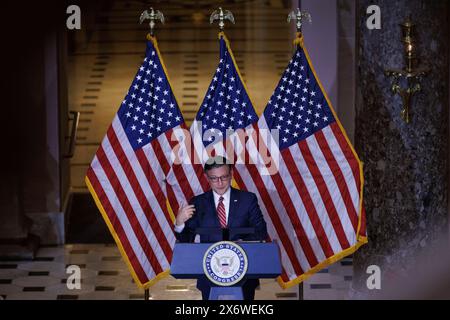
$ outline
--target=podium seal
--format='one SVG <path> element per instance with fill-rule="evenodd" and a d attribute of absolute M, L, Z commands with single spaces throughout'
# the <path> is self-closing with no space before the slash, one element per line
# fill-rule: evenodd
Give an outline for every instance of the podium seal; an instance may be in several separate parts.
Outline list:
<path fill-rule="evenodd" d="M 227 241 L 220 241 L 210 246 L 206 251 L 203 260 L 203 266 L 204 272 L 208 279 L 215 284 L 221 286 L 231 286 L 239 282 L 246 274 L 248 266 L 248 260 L 245 252 L 242 247 L 233 242 Z"/>

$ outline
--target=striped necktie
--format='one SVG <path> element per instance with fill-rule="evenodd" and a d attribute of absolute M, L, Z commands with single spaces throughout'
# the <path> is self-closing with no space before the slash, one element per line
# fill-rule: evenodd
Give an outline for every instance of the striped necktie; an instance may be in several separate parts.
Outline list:
<path fill-rule="evenodd" d="M 222 196 L 219 198 L 219 202 L 217 208 L 217 212 L 220 223 L 222 228 L 226 228 L 227 227 L 226 218 L 225 207 L 223 202 L 224 198 Z"/>

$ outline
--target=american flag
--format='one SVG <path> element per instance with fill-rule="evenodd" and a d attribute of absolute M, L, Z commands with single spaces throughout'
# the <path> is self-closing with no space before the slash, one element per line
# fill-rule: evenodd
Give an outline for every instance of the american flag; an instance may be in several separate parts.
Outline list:
<path fill-rule="evenodd" d="M 362 204 L 362 172 L 361 164 L 336 117 L 330 103 L 315 74 L 299 38 L 296 51 L 266 107 L 262 117 L 258 119 L 233 57 L 227 38 L 220 33 L 220 61 L 196 118 L 191 127 L 196 152 L 202 155 L 204 162 L 210 155 L 222 155 L 235 161 L 234 177 L 238 187 L 255 193 L 267 224 L 270 238 L 279 241 L 283 270 L 278 282 L 285 288 L 297 284 L 321 269 L 351 253 L 367 241 L 365 233 L 365 219 Z"/>
<path fill-rule="evenodd" d="M 228 40 L 223 32 L 219 33 L 220 51 L 219 62 L 205 96 L 194 121 L 191 126 L 190 130 L 194 142 L 195 152 L 199 160 L 203 163 L 210 157 L 216 155 L 226 156 L 230 160 L 237 160 L 237 164 L 243 164 L 243 158 L 236 152 L 235 141 L 239 133 L 243 133 L 253 129 L 253 124 L 256 124 L 258 117 L 247 92 L 245 84 L 242 80 Z"/>
<path fill-rule="evenodd" d="M 266 170 L 266 174 L 257 174 L 265 171 L 247 165 L 248 172 L 241 172 L 241 180 L 239 184 L 244 188 L 257 194 L 268 225 L 268 231 L 271 238 L 279 240 L 283 269 L 279 282 L 282 287 L 289 287 L 302 281 L 321 269 L 352 253 L 367 241 L 365 227 L 365 219 L 362 204 L 362 166 L 341 125 L 315 73 L 306 50 L 303 46 L 302 38 L 298 38 L 296 50 L 271 97 L 257 125 L 259 144 L 274 146 L 279 145 L 278 150 L 271 148 L 272 156 L 276 156 L 276 170 Z M 261 151 L 257 153 L 250 152 L 251 157 L 260 157 Z"/>
<path fill-rule="evenodd" d="M 167 206 L 167 199 L 178 204 L 177 195 L 186 193 L 187 198 L 199 191 L 193 191 L 197 175 L 194 171 L 194 167 L 187 163 L 183 166 L 183 161 L 177 161 L 178 154 L 185 158 L 183 154 L 186 142 L 190 142 L 190 134 L 185 125 L 184 120 L 173 93 L 157 44 L 156 38 L 148 36 L 145 58 L 136 75 L 124 99 L 90 165 L 85 180 L 128 266 L 137 285 L 146 288 L 153 284 L 155 280 L 167 274 L 170 266 L 175 238 L 173 230 L 174 216 Z M 182 187 L 189 187 L 183 192 Z"/>

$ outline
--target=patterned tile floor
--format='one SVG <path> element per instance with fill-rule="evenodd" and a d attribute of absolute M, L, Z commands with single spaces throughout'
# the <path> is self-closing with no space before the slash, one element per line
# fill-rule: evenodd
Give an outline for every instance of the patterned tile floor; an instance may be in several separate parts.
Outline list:
<path fill-rule="evenodd" d="M 72 244 L 63 246 L 40 248 L 35 259 L 31 261 L 0 261 L 0 299 L 23 300 L 29 299 L 38 300 L 73 299 L 93 300 L 98 299 L 144 299 L 144 292 L 135 285 L 128 270 L 115 245 L 93 244 Z M 346 258 L 315 275 L 304 283 L 304 299 L 348 299 L 352 277 L 352 258 Z M 195 287 L 195 280 L 179 280 L 169 276 L 150 288 L 151 299 L 160 300 L 201 300 L 201 294 Z M 298 286 L 283 291 L 274 280 L 262 280 L 260 288 L 256 292 L 255 299 L 260 300 L 289 299 L 298 300 Z M 69 275 L 66 271 L 68 265 L 79 265 L 81 272 L 81 288 L 72 290 L 68 289 L 66 282 Z"/>

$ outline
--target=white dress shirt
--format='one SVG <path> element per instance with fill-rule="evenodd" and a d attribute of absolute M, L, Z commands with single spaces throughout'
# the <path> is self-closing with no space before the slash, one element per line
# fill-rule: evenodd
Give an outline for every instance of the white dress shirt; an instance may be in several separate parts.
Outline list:
<path fill-rule="evenodd" d="M 229 211 L 230 205 L 231 187 L 222 195 L 218 195 L 214 190 L 213 193 L 215 208 L 217 211 L 217 207 L 219 203 L 219 199 L 221 196 L 225 199 L 223 199 L 223 203 L 225 208 L 226 219 L 227 225 L 228 223 Z M 182 225 L 175 225 L 175 229 L 174 227 L 175 232 L 180 233 L 182 232 L 185 226 L 184 222 Z"/>

